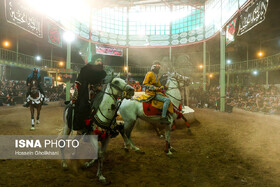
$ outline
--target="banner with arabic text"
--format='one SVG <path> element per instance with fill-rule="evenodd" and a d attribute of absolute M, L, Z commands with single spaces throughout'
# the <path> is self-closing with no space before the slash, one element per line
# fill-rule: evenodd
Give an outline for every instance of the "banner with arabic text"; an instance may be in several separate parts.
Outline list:
<path fill-rule="evenodd" d="M 248 7 L 242 11 L 240 16 L 239 17 L 239 26 L 237 35 L 240 36 L 245 33 L 247 32 L 265 20 L 265 15 L 267 11 L 268 5 L 269 0 L 257 0 Z"/>
<path fill-rule="evenodd" d="M 112 47 L 108 46 L 104 46 L 96 44 L 96 54 L 108 55 L 113 56 L 123 56 L 123 49 L 121 48 Z"/>
<path fill-rule="evenodd" d="M 5 0 L 5 14 L 7 22 L 8 22 L 17 26 L 35 35 L 40 38 L 43 38 L 43 19 L 42 15 L 36 14 L 33 9 L 33 12 L 27 5 L 23 3 L 25 1 L 17 0 Z"/>

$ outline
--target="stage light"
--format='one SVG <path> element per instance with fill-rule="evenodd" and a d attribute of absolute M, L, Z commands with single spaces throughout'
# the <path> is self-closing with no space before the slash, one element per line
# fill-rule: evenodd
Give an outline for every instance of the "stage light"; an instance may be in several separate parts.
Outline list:
<path fill-rule="evenodd" d="M 42 60 L 41 59 L 41 56 L 38 55 L 34 58 L 38 61 Z"/>
<path fill-rule="evenodd" d="M 199 65 L 199 68 L 202 69 L 203 67 L 203 65 Z"/>
<path fill-rule="evenodd" d="M 75 36 L 72 32 L 68 31 L 64 33 L 63 36 L 64 40 L 68 43 L 72 43 L 75 39 Z"/>
<path fill-rule="evenodd" d="M 10 42 L 6 40 L 2 42 L 4 43 L 2 44 L 5 48 L 9 48 L 10 46 Z"/>
<path fill-rule="evenodd" d="M 253 74 L 256 75 L 258 74 L 258 71 L 254 70 L 256 71 L 253 71 Z"/>
<path fill-rule="evenodd" d="M 229 58 L 227 61 L 227 64 L 231 64 L 231 60 Z"/>
<path fill-rule="evenodd" d="M 61 60 L 59 63 L 59 67 L 60 65 L 62 67 L 64 64 L 63 60 L 62 62 Z"/>

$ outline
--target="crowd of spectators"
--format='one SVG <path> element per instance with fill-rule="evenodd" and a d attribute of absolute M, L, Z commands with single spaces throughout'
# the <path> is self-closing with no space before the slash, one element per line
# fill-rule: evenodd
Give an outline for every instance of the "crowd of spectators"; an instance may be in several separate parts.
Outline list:
<path fill-rule="evenodd" d="M 15 105 L 18 100 L 22 98 L 25 92 L 25 81 L 9 80 L 11 81 L 0 81 L 0 106 L 4 104 L 11 105 Z"/>
<path fill-rule="evenodd" d="M 57 87 L 55 86 L 49 86 L 45 88 L 45 93 L 48 100 L 48 101 L 52 102 L 53 101 L 57 101 L 65 99 L 65 88 L 64 90 L 63 85 L 58 85 Z"/>
<path fill-rule="evenodd" d="M 0 106 L 6 105 L 9 106 L 18 104 L 22 104 L 25 100 L 27 90 L 26 81 L 22 80 L 18 81 L 19 80 L 7 80 L 5 81 L 0 81 Z M 64 90 L 62 85 L 60 85 L 56 87 L 54 86 L 46 86 L 48 87 L 43 86 L 43 90 L 44 90 L 46 95 L 47 101 L 57 101 L 65 98 L 65 90 Z"/>
<path fill-rule="evenodd" d="M 233 107 L 235 107 L 249 111 L 256 112 L 262 112 L 268 114 L 280 114 L 280 88 L 275 86 L 276 85 L 271 85 L 266 89 L 264 85 L 256 85 L 254 86 L 247 86 L 243 87 L 239 86 L 230 87 L 226 92 L 226 111 L 231 112 Z M 190 94 L 191 100 L 196 101 L 192 103 L 197 107 L 204 107 L 215 108 L 217 111 L 219 108 L 220 94 L 220 90 L 219 86 L 212 86 L 205 91 L 207 92 L 203 92 L 202 88 L 195 90 L 191 90 Z"/>

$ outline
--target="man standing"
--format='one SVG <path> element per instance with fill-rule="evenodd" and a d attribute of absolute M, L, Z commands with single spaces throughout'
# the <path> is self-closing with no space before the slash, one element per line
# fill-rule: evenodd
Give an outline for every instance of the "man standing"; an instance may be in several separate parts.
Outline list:
<path fill-rule="evenodd" d="M 145 90 L 147 95 L 154 97 L 154 99 L 159 101 L 164 102 L 162 111 L 162 115 L 160 121 L 160 123 L 165 124 L 169 124 L 169 122 L 166 116 L 168 108 L 170 103 L 170 99 L 167 97 L 163 96 L 163 95 L 158 93 L 158 91 L 163 89 L 159 80 L 158 74 L 159 74 L 160 67 L 160 63 L 159 61 L 155 61 L 152 66 L 151 69 L 151 71 L 146 74 L 143 84 L 145 86 L 146 90 Z"/>

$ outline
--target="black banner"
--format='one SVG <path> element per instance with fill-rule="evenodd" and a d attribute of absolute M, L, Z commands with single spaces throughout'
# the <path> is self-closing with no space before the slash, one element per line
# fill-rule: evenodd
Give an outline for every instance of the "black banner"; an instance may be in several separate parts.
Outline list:
<path fill-rule="evenodd" d="M 257 25 L 264 21 L 266 12 L 267 12 L 268 4 L 269 0 L 256 0 L 254 3 L 242 11 L 240 16 L 239 19 L 239 26 L 237 35 L 240 36 L 250 30 Z"/>
<path fill-rule="evenodd" d="M 62 48 L 62 44 L 61 29 L 57 26 L 51 23 L 49 23 L 48 26 L 48 42 L 52 44 Z"/>
<path fill-rule="evenodd" d="M 7 22 L 11 23 L 35 35 L 40 38 L 43 38 L 43 29 L 42 25 L 43 23 L 43 19 L 42 15 L 39 15 L 35 13 L 25 4 L 24 4 L 22 0 L 5 0 L 5 13 Z"/>

